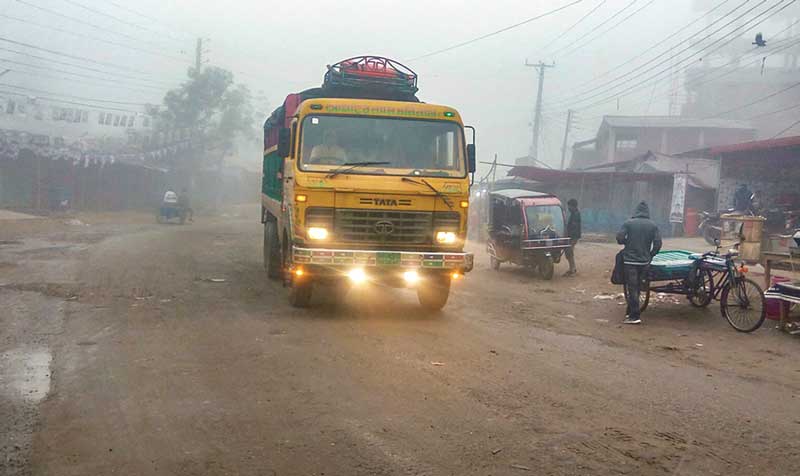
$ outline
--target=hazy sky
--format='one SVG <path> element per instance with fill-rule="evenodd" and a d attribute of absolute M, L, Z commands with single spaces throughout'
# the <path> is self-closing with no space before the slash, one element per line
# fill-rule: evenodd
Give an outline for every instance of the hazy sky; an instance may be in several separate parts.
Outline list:
<path fill-rule="evenodd" d="M 64 73 L 48 71 L 37 74 L 10 73 L 0 83 L 25 85 L 59 93 L 103 99 L 159 102 L 165 90 L 185 76 L 186 67 L 194 60 L 195 36 L 207 37 L 208 62 L 232 69 L 257 94 L 263 94 L 274 108 L 290 92 L 319 85 L 326 65 L 359 54 L 379 54 L 403 61 L 485 34 L 572 2 L 573 0 L 527 1 L 493 0 L 388 1 L 384 0 L 316 1 L 212 0 L 0 0 L 0 37 L 123 66 L 131 71 L 114 70 L 116 79 L 101 80 L 70 76 L 81 83 L 63 81 Z M 580 25 L 543 51 L 545 45 L 604 0 L 586 0 L 557 14 L 458 49 L 407 64 L 420 75 L 420 97 L 425 101 L 451 105 L 461 111 L 466 122 L 477 127 L 479 160 L 489 160 L 496 152 L 502 163 L 526 154 L 531 140 L 531 123 L 536 87 L 536 70 L 524 66 L 525 59 L 557 62 L 546 74 L 542 159 L 553 165 L 558 163 L 566 113 L 565 104 L 559 104 L 575 87 L 640 53 L 701 14 L 692 9 L 692 0 L 639 0 L 616 20 L 642 8 L 639 13 L 594 41 L 559 51 L 629 4 L 633 0 L 608 0 Z M 667 113 L 668 79 L 665 83 L 621 100 L 619 112 L 615 103 L 579 112 L 579 121 L 570 141 L 593 137 L 602 113 Z M 94 37 L 89 39 L 20 22 L 9 16 Z M 49 57 L 29 48 L 0 41 L 0 47 Z M 47 67 L 73 71 L 92 77 L 103 74 L 46 63 Z M 0 50 L 0 58 L 24 60 L 10 51 Z M 61 61 L 88 66 L 93 65 L 61 57 Z M 25 57 L 24 62 L 43 64 L 43 60 Z M 80 8 L 82 4 L 107 15 Z M 96 65 L 96 70 L 109 70 L 105 65 Z M 704 2 L 715 6 L 725 0 Z M 729 0 L 731 8 L 741 1 Z"/>

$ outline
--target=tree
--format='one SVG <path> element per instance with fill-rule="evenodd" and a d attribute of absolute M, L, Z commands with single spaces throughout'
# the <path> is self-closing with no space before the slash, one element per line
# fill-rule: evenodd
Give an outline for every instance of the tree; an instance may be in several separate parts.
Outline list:
<path fill-rule="evenodd" d="M 238 135 L 248 138 L 254 137 L 253 120 L 253 110 L 250 91 L 246 86 L 234 83 L 234 76 L 230 71 L 217 67 L 206 67 L 201 70 L 191 69 L 189 73 L 189 80 L 177 88 L 168 92 L 164 99 L 165 110 L 161 115 L 160 127 L 165 130 L 186 129 L 213 145 L 229 149 Z"/>

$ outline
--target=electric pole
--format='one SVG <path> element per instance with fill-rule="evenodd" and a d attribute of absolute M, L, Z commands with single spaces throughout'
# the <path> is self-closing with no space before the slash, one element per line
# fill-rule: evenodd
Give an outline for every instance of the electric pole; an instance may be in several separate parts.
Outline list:
<path fill-rule="evenodd" d="M 569 134 L 571 129 L 574 111 L 570 108 L 568 111 L 565 130 L 564 136 L 561 153 L 561 158 L 560 169 L 563 170 L 565 169 L 565 162 L 567 149 L 568 139 Z"/>
<path fill-rule="evenodd" d="M 196 45 L 196 63 L 195 67 L 198 74 L 201 70 L 203 62 L 203 39 L 198 37 Z"/>
<path fill-rule="evenodd" d="M 543 89 L 545 73 L 546 69 L 555 67 L 555 64 L 547 65 L 540 60 L 539 63 L 530 63 L 526 60 L 525 66 L 533 67 L 537 69 L 539 73 L 537 99 L 534 116 L 533 132 L 533 136 L 531 148 L 529 155 L 531 159 L 529 164 L 533 165 L 534 159 L 538 159 L 538 146 L 541 127 L 541 116 Z"/>

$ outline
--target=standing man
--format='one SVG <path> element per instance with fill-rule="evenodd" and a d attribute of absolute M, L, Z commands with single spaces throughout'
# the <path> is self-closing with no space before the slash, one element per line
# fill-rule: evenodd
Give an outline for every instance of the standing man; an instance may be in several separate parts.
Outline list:
<path fill-rule="evenodd" d="M 650 219 L 649 208 L 645 201 L 641 201 L 637 206 L 633 217 L 625 222 L 616 237 L 619 244 L 624 245 L 623 255 L 624 263 L 625 285 L 627 297 L 627 306 L 626 317 L 623 323 L 628 324 L 641 324 L 639 297 L 642 283 L 646 278 L 650 263 L 655 255 L 660 251 L 662 244 L 660 233 L 656 224 Z"/>
<path fill-rule="evenodd" d="M 568 201 L 568 208 L 569 214 L 566 231 L 567 235 L 570 239 L 570 247 L 565 250 L 565 255 L 569 265 L 569 270 L 563 275 L 566 277 L 570 277 L 577 274 L 574 255 L 574 250 L 577 243 L 581 237 L 582 229 L 580 212 L 578 208 L 578 203 L 576 199 L 573 198 Z"/>

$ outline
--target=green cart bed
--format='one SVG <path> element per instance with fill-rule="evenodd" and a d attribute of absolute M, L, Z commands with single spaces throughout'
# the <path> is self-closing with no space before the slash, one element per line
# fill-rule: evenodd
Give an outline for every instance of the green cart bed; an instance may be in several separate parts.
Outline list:
<path fill-rule="evenodd" d="M 665 250 L 658 253 L 652 260 L 650 270 L 650 281 L 662 281 L 683 279 L 687 277 L 695 260 L 700 256 L 696 253 L 684 250 Z"/>

